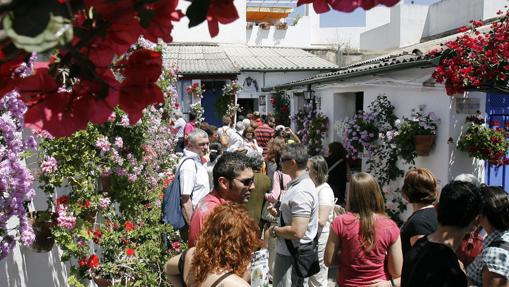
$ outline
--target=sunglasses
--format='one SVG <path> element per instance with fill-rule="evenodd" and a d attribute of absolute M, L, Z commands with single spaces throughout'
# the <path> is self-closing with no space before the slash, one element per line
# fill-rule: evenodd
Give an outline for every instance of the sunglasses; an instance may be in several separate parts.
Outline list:
<path fill-rule="evenodd" d="M 249 178 L 242 180 L 235 178 L 233 179 L 238 181 L 241 182 L 244 186 L 245 187 L 250 187 L 253 183 L 254 185 L 254 177 L 250 178 Z"/>

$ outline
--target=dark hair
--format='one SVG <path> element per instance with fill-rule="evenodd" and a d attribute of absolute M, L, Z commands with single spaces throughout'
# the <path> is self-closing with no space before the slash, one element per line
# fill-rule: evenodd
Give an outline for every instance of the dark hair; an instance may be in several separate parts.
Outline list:
<path fill-rule="evenodd" d="M 293 144 L 288 144 L 282 147 L 281 150 L 281 159 L 285 159 L 283 160 L 290 159 L 295 160 L 299 169 L 305 169 L 308 161 L 309 157 L 306 146 L 300 143 L 291 143 Z"/>
<path fill-rule="evenodd" d="M 218 128 L 217 127 L 213 125 L 209 125 L 205 130 L 205 131 L 209 137 L 213 135 L 213 134 L 217 132 Z"/>
<path fill-rule="evenodd" d="M 265 118 L 265 123 L 269 124 L 271 122 L 275 122 L 275 120 L 274 116 L 270 115 L 267 115 L 266 120 Z"/>
<path fill-rule="evenodd" d="M 452 226 L 462 228 L 467 227 L 475 218 L 479 214 L 482 205 L 480 189 L 473 184 L 468 182 L 452 181 L 443 187 L 441 191 L 439 202 L 437 205 L 437 218 L 439 223 L 444 226 Z"/>
<path fill-rule="evenodd" d="M 340 142 L 333 142 L 328 145 L 329 154 L 330 156 L 331 157 L 338 160 L 346 158 L 347 154 L 347 152 L 346 150 Z"/>
<path fill-rule="evenodd" d="M 217 142 L 211 142 L 209 146 L 209 152 L 210 150 L 209 158 L 210 162 L 212 162 L 216 160 L 223 152 L 223 146 L 221 143 Z"/>
<path fill-rule="evenodd" d="M 252 170 L 251 164 L 251 160 L 247 156 L 237 152 L 224 152 L 222 156 L 218 158 L 216 163 L 213 169 L 213 183 L 215 189 L 219 189 L 219 178 L 224 177 L 228 179 L 228 180 L 232 180 L 239 175 L 239 173 L 243 171 L 248 168 Z"/>
<path fill-rule="evenodd" d="M 485 215 L 490 223 L 495 229 L 503 231 L 509 229 L 509 198 L 507 194 L 502 187 L 489 186 L 485 186 L 481 188 L 483 206 L 481 212 L 481 214 Z"/>
<path fill-rule="evenodd" d="M 437 189 L 437 181 L 431 171 L 425 168 L 416 168 L 407 172 L 404 179 L 404 183 L 402 189 L 402 193 L 407 199 L 410 203 L 419 203 L 430 204 L 435 202 L 437 198 L 438 194 Z"/>
<path fill-rule="evenodd" d="M 251 164 L 252 169 L 255 171 L 260 171 L 263 165 L 264 161 L 263 157 L 261 154 L 257 154 L 253 156 L 250 156 Z"/>
<path fill-rule="evenodd" d="M 197 120 L 196 119 L 197 115 L 193 112 L 190 112 L 189 115 L 189 121 Z"/>

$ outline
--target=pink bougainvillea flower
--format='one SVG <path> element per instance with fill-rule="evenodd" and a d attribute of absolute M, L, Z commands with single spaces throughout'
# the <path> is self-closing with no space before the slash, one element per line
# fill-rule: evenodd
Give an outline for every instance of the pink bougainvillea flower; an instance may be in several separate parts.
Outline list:
<path fill-rule="evenodd" d="M 219 32 L 219 27 L 218 23 L 224 24 L 228 24 L 234 21 L 239 18 L 237 10 L 234 4 L 233 0 L 212 0 L 209 5 L 206 19 L 208 23 L 209 32 L 211 37 L 215 37 Z"/>
<path fill-rule="evenodd" d="M 123 71 L 124 79 L 120 86 L 120 93 L 119 104 L 122 110 L 129 114 L 129 119 L 131 124 L 135 123 L 141 118 L 143 109 L 150 104 L 160 103 L 164 101 L 162 90 L 155 84 L 160 75 L 162 70 L 162 62 L 161 53 L 146 49 L 140 49 L 132 53 L 128 59 L 123 60 L 118 63 L 118 67 Z"/>
<path fill-rule="evenodd" d="M 172 21 L 178 21 L 185 16 L 182 11 L 176 9 L 178 2 L 177 0 L 159 0 L 158 2 L 149 4 L 145 4 L 144 8 L 148 11 L 155 14 L 148 25 L 142 32 L 144 37 L 148 40 L 153 42 L 157 42 L 157 39 L 160 38 L 167 43 L 172 42 L 171 32 L 173 28 Z M 140 20 L 142 17 L 140 15 Z"/>
<path fill-rule="evenodd" d="M 380 4 L 391 7 L 397 4 L 401 0 L 298 0 L 297 6 L 305 4 L 313 3 L 313 6 L 316 13 L 324 13 L 329 11 L 329 6 L 338 11 L 345 12 L 351 12 L 360 7 L 366 10 L 368 10 Z"/>

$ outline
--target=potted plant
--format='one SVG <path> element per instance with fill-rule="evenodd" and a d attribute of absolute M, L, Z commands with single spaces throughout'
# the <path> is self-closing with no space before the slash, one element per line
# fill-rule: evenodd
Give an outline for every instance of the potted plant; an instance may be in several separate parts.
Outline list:
<path fill-rule="evenodd" d="M 279 23 L 275 24 L 276 29 L 279 30 L 287 30 L 288 26 L 288 24 L 284 22 L 277 22 Z"/>
<path fill-rule="evenodd" d="M 270 23 L 266 22 L 262 22 L 257 25 L 261 28 L 259 29 L 265 30 L 269 30 L 271 25 Z"/>
<path fill-rule="evenodd" d="M 499 166 L 509 164 L 509 159 L 505 156 L 509 147 L 509 142 L 507 138 L 509 134 L 504 128 L 496 127 L 493 129 L 484 125 L 484 120 L 479 115 L 468 117 L 467 120 L 468 128 L 461 136 L 458 142 L 458 150 L 469 153 L 469 156 L 475 158 L 487 161 L 491 164 L 497 165 Z"/>
<path fill-rule="evenodd" d="M 49 210 L 39 211 L 29 212 L 28 216 L 32 225 L 33 231 L 34 231 L 35 239 L 31 246 L 32 249 L 37 252 L 47 252 L 51 251 L 54 245 L 55 241 L 54 235 L 52 233 L 51 228 L 55 225 L 56 217 L 54 213 Z"/>
<path fill-rule="evenodd" d="M 411 118 L 405 118 L 396 120 L 396 124 L 397 130 L 394 135 L 394 142 L 401 158 L 408 163 L 413 163 L 416 156 L 427 156 L 429 153 L 434 143 L 440 120 L 433 112 L 429 113 L 423 112 L 424 107 L 420 107 L 419 110 L 412 109 Z"/>

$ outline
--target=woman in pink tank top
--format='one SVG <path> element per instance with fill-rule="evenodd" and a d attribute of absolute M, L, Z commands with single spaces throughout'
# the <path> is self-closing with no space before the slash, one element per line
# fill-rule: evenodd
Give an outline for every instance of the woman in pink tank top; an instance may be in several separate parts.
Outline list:
<path fill-rule="evenodd" d="M 331 225 L 331 230 L 326 247 L 324 261 L 326 266 L 339 266 L 336 279 L 340 287 L 377 286 L 397 286 L 401 272 L 403 258 L 402 253 L 399 227 L 385 215 L 383 197 L 379 186 L 375 179 L 368 173 L 356 173 L 352 178 L 347 196 L 347 213 L 336 217 Z"/>

